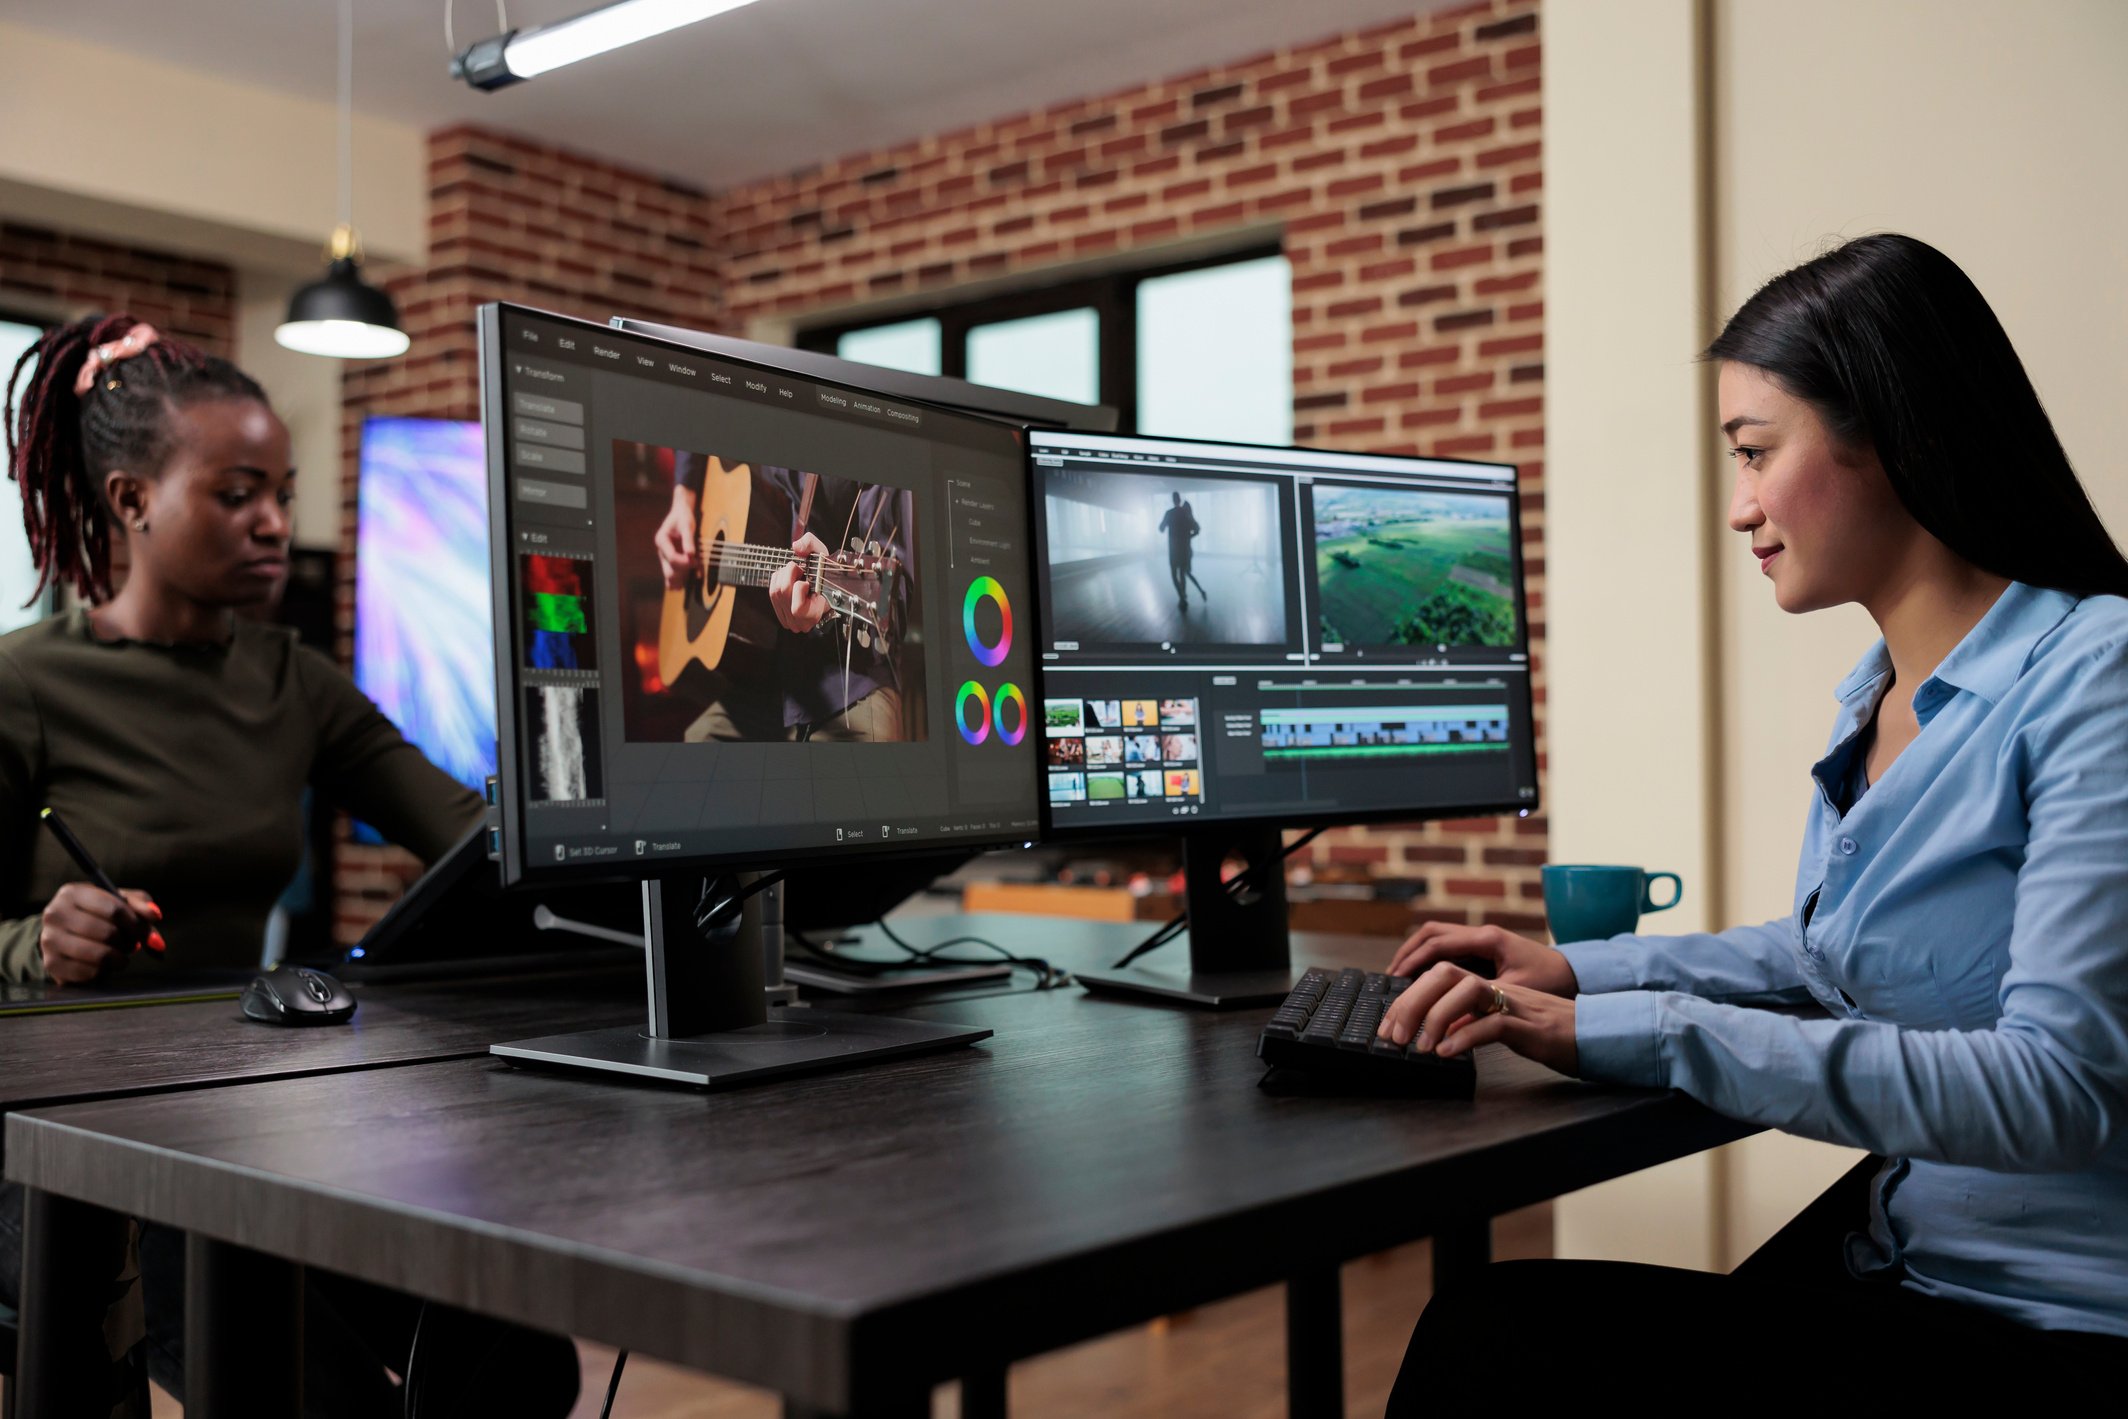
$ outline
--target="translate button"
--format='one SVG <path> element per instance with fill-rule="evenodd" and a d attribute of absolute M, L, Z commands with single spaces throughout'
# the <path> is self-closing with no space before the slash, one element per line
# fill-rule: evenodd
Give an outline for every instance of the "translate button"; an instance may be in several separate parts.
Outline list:
<path fill-rule="evenodd" d="M 511 400 L 514 412 L 532 417 L 580 424 L 584 423 L 584 407 L 581 402 L 516 392 Z"/>

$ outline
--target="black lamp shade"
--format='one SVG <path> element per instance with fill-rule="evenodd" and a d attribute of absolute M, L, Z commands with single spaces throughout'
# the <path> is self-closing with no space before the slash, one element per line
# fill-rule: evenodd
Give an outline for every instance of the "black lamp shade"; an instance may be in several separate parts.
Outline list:
<path fill-rule="evenodd" d="M 362 281 L 357 262 L 344 257 L 332 261 L 323 279 L 299 289 L 291 299 L 286 321 L 275 330 L 278 344 L 301 352 L 346 358 L 386 358 L 403 353 L 410 345 L 409 338 L 400 330 L 395 305 L 387 293 Z"/>

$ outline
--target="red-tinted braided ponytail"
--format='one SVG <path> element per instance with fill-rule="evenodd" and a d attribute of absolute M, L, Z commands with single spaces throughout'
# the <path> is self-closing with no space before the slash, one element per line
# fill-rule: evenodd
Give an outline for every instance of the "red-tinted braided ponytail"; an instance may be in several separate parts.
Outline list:
<path fill-rule="evenodd" d="M 141 322 L 122 314 L 88 318 L 48 331 L 16 364 L 7 381 L 4 418 L 9 476 L 22 487 L 25 526 L 41 592 L 46 584 L 68 583 L 84 600 L 101 601 L 110 595 L 111 518 L 102 487 L 104 475 L 117 468 L 148 478 L 159 473 L 174 446 L 169 423 L 177 409 L 210 399 L 243 398 L 268 403 L 261 387 L 227 360 L 165 336 L 139 354 L 98 370 L 86 396 L 74 394 L 76 379 L 93 348 L 119 339 Z M 33 360 L 36 368 L 17 401 L 17 386 Z"/>

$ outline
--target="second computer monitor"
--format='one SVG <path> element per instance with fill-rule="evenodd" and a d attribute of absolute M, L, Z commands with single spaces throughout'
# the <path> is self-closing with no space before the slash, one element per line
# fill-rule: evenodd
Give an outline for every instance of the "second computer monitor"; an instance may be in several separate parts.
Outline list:
<path fill-rule="evenodd" d="M 1511 812 L 1535 806 L 1538 786 L 1515 468 L 1508 465 L 1063 432 L 1032 435 L 1046 825 L 1058 837 L 1257 823 L 1286 826 Z"/>

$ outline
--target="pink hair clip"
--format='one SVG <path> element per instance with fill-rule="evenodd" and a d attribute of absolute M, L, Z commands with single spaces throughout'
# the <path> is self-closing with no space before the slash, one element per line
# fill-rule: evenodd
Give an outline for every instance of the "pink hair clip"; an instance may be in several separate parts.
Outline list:
<path fill-rule="evenodd" d="M 145 322 L 134 326 L 118 339 L 91 348 L 74 382 L 74 393 L 79 397 L 85 396 L 93 386 L 99 370 L 140 354 L 159 340 L 159 332 Z M 110 387 L 118 387 L 114 379 Z"/>

